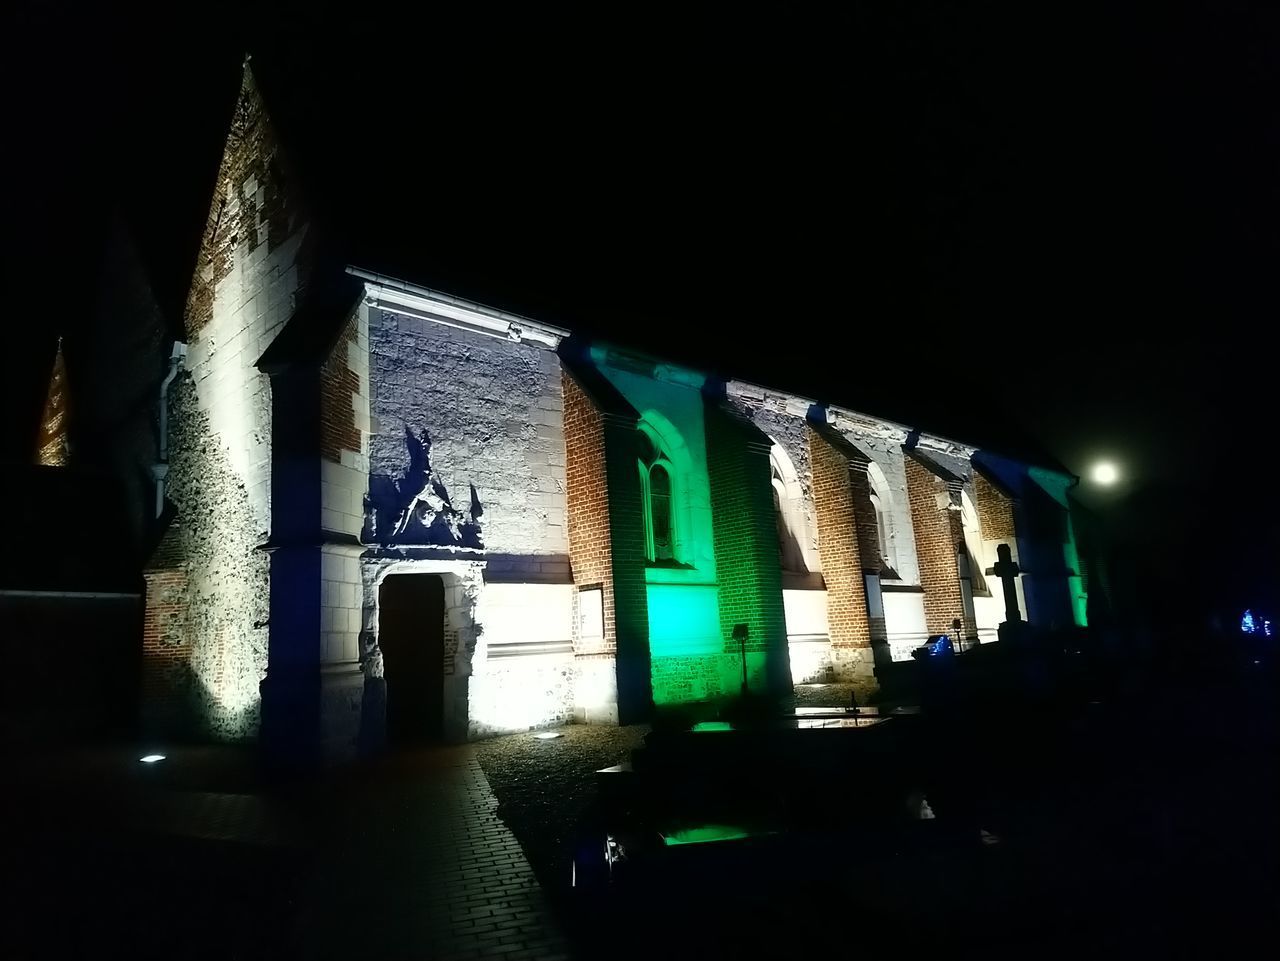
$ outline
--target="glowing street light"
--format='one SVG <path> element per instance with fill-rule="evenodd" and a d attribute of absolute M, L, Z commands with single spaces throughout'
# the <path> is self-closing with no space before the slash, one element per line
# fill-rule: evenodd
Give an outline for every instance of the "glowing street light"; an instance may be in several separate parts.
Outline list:
<path fill-rule="evenodd" d="M 1093 466 L 1091 473 L 1091 479 L 1096 483 L 1103 486 L 1110 486 L 1120 479 L 1118 470 L 1114 464 L 1107 462 L 1100 462 Z"/>

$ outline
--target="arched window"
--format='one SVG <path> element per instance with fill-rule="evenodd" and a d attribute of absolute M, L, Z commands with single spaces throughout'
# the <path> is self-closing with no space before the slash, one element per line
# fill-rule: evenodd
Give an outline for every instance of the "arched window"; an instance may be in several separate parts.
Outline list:
<path fill-rule="evenodd" d="M 975 596 L 992 596 L 984 574 L 985 558 L 979 520 L 975 507 L 967 491 L 961 491 L 961 516 L 965 547 L 970 559 L 970 574 L 972 591 Z"/>
<path fill-rule="evenodd" d="M 807 543 L 807 529 L 803 508 L 803 497 L 798 476 L 789 458 L 779 445 L 774 444 L 770 454 L 771 481 L 780 565 L 783 571 L 794 573 L 807 573 L 810 569 L 806 559 L 804 544 Z"/>
<path fill-rule="evenodd" d="M 676 467 L 682 443 L 668 423 L 653 423 L 646 420 L 641 422 L 642 448 L 638 463 L 642 501 L 646 559 L 653 564 L 674 564 L 684 560 L 682 538 L 688 535 L 681 525 L 682 509 L 682 478 Z"/>
<path fill-rule="evenodd" d="M 899 565 L 897 550 L 896 526 L 894 521 L 892 492 L 885 475 L 879 466 L 872 461 L 867 468 L 868 479 L 871 487 L 870 498 L 875 517 L 877 534 L 877 544 L 884 567 L 881 572 L 882 579 L 896 579 Z"/>
<path fill-rule="evenodd" d="M 660 461 L 651 466 L 648 473 L 648 497 L 649 507 L 648 516 L 649 538 L 651 547 L 650 558 L 655 561 L 671 561 L 675 559 L 671 486 L 670 472 L 664 462 Z"/>
<path fill-rule="evenodd" d="M 878 494 L 872 493 L 870 497 L 876 521 L 878 548 L 881 557 L 887 565 L 892 566 L 889 559 L 891 555 L 891 541 L 889 535 L 889 529 L 891 520 Z"/>

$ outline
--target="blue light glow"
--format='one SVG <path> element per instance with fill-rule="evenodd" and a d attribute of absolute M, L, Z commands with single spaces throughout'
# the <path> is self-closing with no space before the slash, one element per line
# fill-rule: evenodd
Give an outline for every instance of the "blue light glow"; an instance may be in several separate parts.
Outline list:
<path fill-rule="evenodd" d="M 947 635 L 938 635 L 933 638 L 925 645 L 928 650 L 930 656 L 942 656 L 949 655 L 954 653 L 954 647 L 950 637 Z"/>
<path fill-rule="evenodd" d="M 1243 615 L 1241 621 L 1241 629 L 1242 633 L 1251 634 L 1257 632 L 1257 626 L 1251 610 L 1246 610 Z"/>

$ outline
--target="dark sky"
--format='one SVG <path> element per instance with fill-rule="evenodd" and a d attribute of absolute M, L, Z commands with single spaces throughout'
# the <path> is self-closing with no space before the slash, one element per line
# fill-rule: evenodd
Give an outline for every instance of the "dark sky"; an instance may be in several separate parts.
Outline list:
<path fill-rule="evenodd" d="M 1113 499 L 1155 485 L 1218 492 L 1231 465 L 1267 460 L 1272 426 L 1270 334 L 1278 220 L 1277 12 L 1215 2 L 1149 10 L 1124 3 L 1045 5 L 886 4 L 813 18 L 770 11 L 734 17 L 647 14 L 512 18 L 493 9 L 472 18 L 426 13 L 412 20 L 371 1 L 322 17 L 312 8 L 218 7 L 219 15 L 191 23 L 33 5 L 12 33 L 22 52 L 8 64 L 15 171 L 6 220 L 27 249 L 19 261 L 32 277 L 80 273 L 112 203 L 129 210 L 158 278 L 179 291 L 194 251 L 245 47 L 311 191 L 331 221 L 359 239 L 359 256 L 433 286 L 685 360 L 976 439 L 1014 442 L 1024 433 L 1079 473 L 1097 456 L 1113 456 L 1131 480 Z M 1225 513 L 1244 519 L 1242 499 L 1226 498 Z"/>

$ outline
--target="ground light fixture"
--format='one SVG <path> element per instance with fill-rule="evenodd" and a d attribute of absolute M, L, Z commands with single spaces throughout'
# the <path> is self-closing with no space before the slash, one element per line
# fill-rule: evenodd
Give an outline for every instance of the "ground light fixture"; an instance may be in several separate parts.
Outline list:
<path fill-rule="evenodd" d="M 150 754 L 144 755 L 139 758 L 139 762 L 146 764 L 154 764 L 166 760 L 166 755 L 154 753 Z"/>
<path fill-rule="evenodd" d="M 547 731 L 541 732 L 534 735 L 534 739 L 545 740 L 551 740 L 563 737 L 562 732 Z"/>

